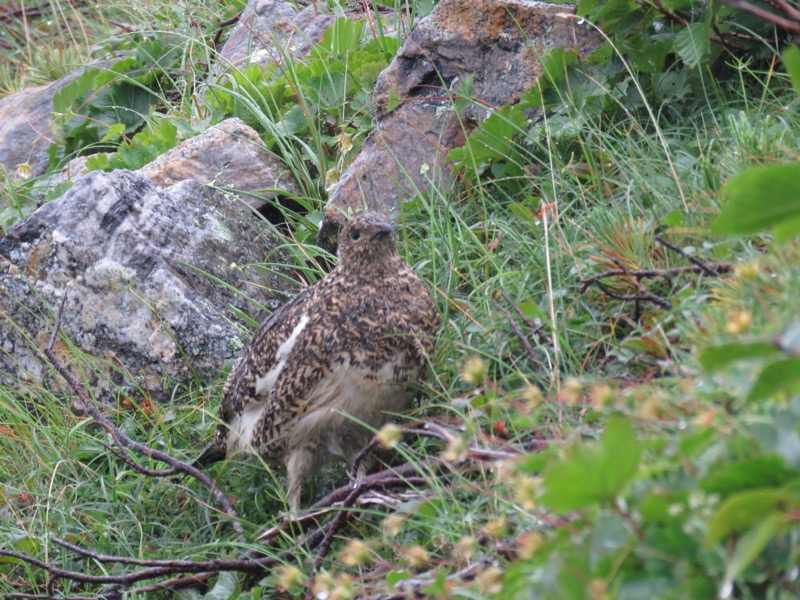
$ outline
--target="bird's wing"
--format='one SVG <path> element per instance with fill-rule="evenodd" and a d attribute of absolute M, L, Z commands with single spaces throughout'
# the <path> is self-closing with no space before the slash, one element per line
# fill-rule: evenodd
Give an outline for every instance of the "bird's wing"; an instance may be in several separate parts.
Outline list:
<path fill-rule="evenodd" d="M 253 336 L 250 342 L 244 349 L 233 367 L 224 387 L 220 407 L 220 416 L 223 422 L 229 423 L 235 414 L 239 413 L 248 400 L 256 400 L 258 395 L 256 391 L 258 380 L 273 364 L 280 345 L 291 332 L 303 314 L 303 307 L 313 301 L 313 286 L 305 289 L 281 306 L 265 319 Z"/>

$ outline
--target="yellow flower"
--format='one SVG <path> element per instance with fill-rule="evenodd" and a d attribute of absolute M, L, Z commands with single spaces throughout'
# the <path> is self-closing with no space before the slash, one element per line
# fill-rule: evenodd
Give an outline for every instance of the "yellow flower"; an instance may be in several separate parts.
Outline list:
<path fill-rule="evenodd" d="M 396 537 L 401 532 L 405 517 L 398 514 L 392 514 L 384 519 L 383 524 L 383 529 L 385 534 L 390 537 Z"/>
<path fill-rule="evenodd" d="M 402 549 L 402 554 L 409 566 L 413 568 L 420 568 L 429 564 L 429 556 L 425 548 L 419 545 L 415 545 Z"/>
<path fill-rule="evenodd" d="M 287 590 L 295 590 L 299 588 L 303 585 L 305 579 L 305 575 L 298 567 L 291 565 L 281 565 L 276 571 L 276 583 L 278 587 Z"/>
<path fill-rule="evenodd" d="M 752 316 L 749 311 L 742 309 L 736 309 L 728 312 L 728 320 L 725 326 L 725 331 L 729 333 L 735 334 L 747 332 L 750 328 L 752 321 Z"/>
<path fill-rule="evenodd" d="M 755 260 L 747 263 L 739 264 L 734 267 L 734 272 L 737 277 L 744 280 L 752 280 L 757 277 L 760 269 L 759 263 Z"/>
<path fill-rule="evenodd" d="M 465 561 L 469 561 L 475 554 L 478 546 L 476 538 L 472 536 L 465 536 L 456 543 L 454 550 L 455 555 L 459 558 Z"/>
<path fill-rule="evenodd" d="M 370 554 L 370 550 L 367 544 L 360 540 L 355 539 L 350 541 L 342 551 L 340 557 L 343 563 L 348 566 L 354 567 L 363 565 L 369 560 Z"/>
<path fill-rule="evenodd" d="M 485 365 L 482 359 L 477 356 L 470 356 L 465 362 L 461 371 L 461 377 L 467 384 L 476 385 L 482 383 L 485 375 Z"/>
<path fill-rule="evenodd" d="M 400 427 L 393 423 L 388 423 L 381 428 L 376 435 L 376 439 L 383 448 L 390 449 L 394 448 L 400 441 L 402 437 L 402 431 Z"/>

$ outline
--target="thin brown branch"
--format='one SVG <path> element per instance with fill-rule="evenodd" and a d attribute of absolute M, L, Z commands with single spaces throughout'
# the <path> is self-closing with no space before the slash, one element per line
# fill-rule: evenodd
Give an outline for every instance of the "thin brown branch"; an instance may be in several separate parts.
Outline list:
<path fill-rule="evenodd" d="M 138 594 L 146 592 L 153 592 L 178 589 L 182 587 L 193 586 L 198 586 L 207 583 L 208 580 L 218 574 L 217 572 L 207 572 L 177 577 L 162 581 L 156 584 L 135 588 L 134 592 Z"/>
<path fill-rule="evenodd" d="M 124 462 L 136 472 L 149 477 L 159 478 L 170 477 L 177 474 L 179 471 L 174 468 L 166 470 L 154 470 L 143 467 L 136 463 L 131 456 L 122 450 L 104 443 L 103 446 L 110 452 L 120 460 Z"/>
<path fill-rule="evenodd" d="M 611 277 L 632 277 L 638 279 L 643 279 L 663 277 L 671 277 L 686 273 L 706 273 L 706 267 L 700 267 L 696 265 L 683 266 L 666 269 L 648 269 L 630 270 L 622 268 L 609 270 L 582 280 L 580 291 L 582 293 L 592 285 L 603 279 Z M 725 263 L 721 263 L 714 266 L 719 274 L 729 273 L 733 269 L 732 265 Z"/>
<path fill-rule="evenodd" d="M 231 520 L 231 524 L 235 531 L 240 534 L 244 531 L 237 514 L 231 502 L 215 482 L 204 472 L 189 464 L 179 460 L 164 452 L 151 448 L 132 439 L 119 429 L 106 417 L 99 411 L 85 391 L 70 372 L 66 369 L 54 353 L 53 349 L 63 314 L 63 310 L 66 300 L 66 291 L 65 291 L 48 345 L 44 350 L 45 356 L 58 373 L 63 377 L 80 400 L 81 404 L 80 408 L 84 411 L 99 425 L 109 432 L 117 445 L 121 448 L 126 448 L 136 453 L 169 465 L 177 472 L 185 473 L 195 478 L 207 488 L 217 500 Z"/>
<path fill-rule="evenodd" d="M 15 551 L 0 548 L 0 555 L 16 559 L 44 570 L 54 578 L 62 578 L 81 583 L 129 585 L 140 581 L 177 573 L 199 573 L 209 571 L 219 572 L 226 571 L 249 573 L 261 572 L 264 568 L 275 565 L 277 560 L 271 557 L 266 557 L 260 560 L 244 559 L 223 559 L 203 561 L 196 561 L 152 560 L 153 566 L 140 570 L 118 575 L 93 575 L 61 568 L 31 556 Z"/>
<path fill-rule="evenodd" d="M 688 27 L 692 22 L 664 7 L 660 0 L 634 0 L 641 6 L 645 8 L 653 8 L 669 21 Z M 710 41 L 717 43 L 723 46 L 728 50 L 742 48 L 739 44 L 730 40 L 731 37 L 738 38 L 753 39 L 752 36 L 741 35 L 735 32 L 730 32 L 723 34 L 715 28 L 716 35 L 709 36 Z"/>
<path fill-rule="evenodd" d="M 789 18 L 796 21 L 800 22 L 800 10 L 795 6 L 787 0 L 771 0 L 770 3 L 777 8 L 776 9 L 780 10 Z"/>
<path fill-rule="evenodd" d="M 656 236 L 655 240 L 659 243 L 687 259 L 687 260 L 701 269 L 707 274 L 713 276 L 718 276 L 721 274 L 715 265 L 707 264 L 688 254 L 683 250 L 675 245 L 667 241 L 660 236 Z"/>
<path fill-rule="evenodd" d="M 348 496 L 343 503 L 341 509 L 334 518 L 328 527 L 320 544 L 314 566 L 314 572 L 318 571 L 321 567 L 324 559 L 327 555 L 333 540 L 334 535 L 344 527 L 353 514 L 350 508 L 354 505 L 358 497 L 367 491 L 358 485 Z"/>
<path fill-rule="evenodd" d="M 742 0 L 721 0 L 723 4 L 733 7 L 756 16 L 766 21 L 789 31 L 796 33 L 800 33 L 800 23 L 790 19 L 779 16 L 771 12 Z"/>
<path fill-rule="evenodd" d="M 594 281 L 595 285 L 601 289 L 605 294 L 614 299 L 622 301 L 633 301 L 638 303 L 644 301 L 648 301 L 667 310 L 673 309 L 673 305 L 669 301 L 646 290 L 641 290 L 636 294 L 618 294 L 614 292 L 606 285 L 601 281 Z"/>
<path fill-rule="evenodd" d="M 242 14 L 240 13 L 231 18 L 220 21 L 218 28 L 213 39 L 212 44 L 213 48 L 217 48 L 223 32 L 225 28 L 229 26 L 238 22 Z"/>

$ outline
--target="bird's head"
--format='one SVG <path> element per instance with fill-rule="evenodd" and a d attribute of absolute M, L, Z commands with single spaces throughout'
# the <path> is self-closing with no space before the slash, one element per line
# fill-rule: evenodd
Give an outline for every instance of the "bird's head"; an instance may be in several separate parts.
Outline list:
<path fill-rule="evenodd" d="M 342 228 L 339 235 L 338 255 L 340 264 L 347 265 L 362 265 L 366 267 L 394 260 L 398 256 L 395 243 L 394 229 L 384 216 L 371 212 L 360 213 L 349 220 Z"/>

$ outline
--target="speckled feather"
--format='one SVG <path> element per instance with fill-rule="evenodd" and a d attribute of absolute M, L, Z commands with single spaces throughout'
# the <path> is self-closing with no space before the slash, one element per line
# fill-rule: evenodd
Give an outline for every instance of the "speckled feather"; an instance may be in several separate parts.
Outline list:
<path fill-rule="evenodd" d="M 220 410 L 221 422 L 212 445 L 197 462 L 202 465 L 237 452 L 256 452 L 266 460 L 287 464 L 290 506 L 294 512 L 299 508 L 301 482 L 323 464 L 337 459 L 352 460 L 372 434 L 356 421 L 377 429 L 390 419 L 389 413 L 403 412 L 414 396 L 413 386 L 426 374 L 429 357 L 433 354 L 439 315 L 421 280 L 396 252 L 393 230 L 379 214 L 363 213 L 350 220 L 340 232 L 338 265 L 325 277 L 279 308 L 261 325 L 235 365 L 224 387 Z"/>

